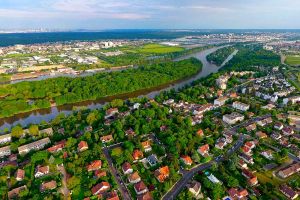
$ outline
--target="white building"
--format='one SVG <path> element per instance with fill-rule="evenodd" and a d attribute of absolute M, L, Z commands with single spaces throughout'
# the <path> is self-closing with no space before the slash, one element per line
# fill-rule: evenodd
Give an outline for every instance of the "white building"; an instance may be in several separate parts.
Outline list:
<path fill-rule="evenodd" d="M 216 83 L 220 89 L 225 90 L 227 87 L 227 82 L 229 78 L 228 76 L 220 76 L 217 80 L 216 78 Z"/>
<path fill-rule="evenodd" d="M 5 135 L 1 135 L 0 138 L 0 144 L 5 144 L 3 143 L 11 142 L 11 134 L 7 134 Z"/>
<path fill-rule="evenodd" d="M 27 153 L 32 150 L 38 150 L 43 148 L 45 148 L 43 147 L 51 142 L 49 138 L 48 137 L 31 143 L 29 144 L 18 147 L 19 154 L 23 154 L 23 155 Z"/>
<path fill-rule="evenodd" d="M 244 116 L 241 114 L 234 112 L 233 113 L 224 115 L 223 117 L 223 121 L 226 122 L 226 123 L 231 125 L 237 123 L 238 121 L 242 121 L 244 120 Z"/>
<path fill-rule="evenodd" d="M 219 98 L 214 100 L 214 105 L 217 106 L 221 106 L 225 104 L 228 99 L 228 97 L 221 97 Z"/>
<path fill-rule="evenodd" d="M 233 108 L 243 111 L 247 111 L 250 107 L 249 105 L 241 102 L 235 101 L 232 106 L 233 106 Z"/>
<path fill-rule="evenodd" d="M 0 157 L 8 156 L 11 155 L 11 151 L 10 146 L 6 146 L 1 148 L 0 149 Z"/>

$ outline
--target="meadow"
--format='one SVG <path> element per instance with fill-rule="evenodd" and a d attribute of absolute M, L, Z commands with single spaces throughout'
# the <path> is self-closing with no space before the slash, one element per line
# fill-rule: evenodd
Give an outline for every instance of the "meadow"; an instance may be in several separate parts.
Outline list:
<path fill-rule="evenodd" d="M 300 66 L 300 56 L 292 56 L 290 55 L 286 57 L 285 63 L 292 66 Z"/>

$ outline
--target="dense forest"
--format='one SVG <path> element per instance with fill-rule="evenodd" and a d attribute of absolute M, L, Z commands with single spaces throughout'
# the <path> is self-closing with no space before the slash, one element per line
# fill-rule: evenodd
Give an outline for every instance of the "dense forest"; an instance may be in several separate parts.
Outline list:
<path fill-rule="evenodd" d="M 242 45 L 237 47 L 239 51 L 223 68 L 220 69 L 222 70 L 231 71 L 235 70 L 236 71 L 246 71 L 250 70 L 253 71 L 257 71 L 257 67 L 263 67 L 278 66 L 281 64 L 280 60 L 280 56 L 271 51 L 265 50 L 263 49 L 261 45 Z"/>
<path fill-rule="evenodd" d="M 216 51 L 208 55 L 207 58 L 208 61 L 215 64 L 219 66 L 222 65 L 222 64 L 228 57 L 229 56 L 235 51 L 235 48 L 231 46 L 230 47 L 226 47 L 219 49 Z"/>
<path fill-rule="evenodd" d="M 50 107 L 50 101 L 54 101 L 58 105 L 96 99 L 103 97 L 126 93 L 134 91 L 157 86 L 187 77 L 197 73 L 201 69 L 202 65 L 200 61 L 194 58 L 188 59 L 176 62 L 169 62 L 144 66 L 137 69 L 131 69 L 122 71 L 107 73 L 100 73 L 90 76 L 74 78 L 62 77 L 39 81 L 25 82 L 9 85 L 0 86 L 0 117 L 10 116 L 14 114 L 31 110 Z"/>

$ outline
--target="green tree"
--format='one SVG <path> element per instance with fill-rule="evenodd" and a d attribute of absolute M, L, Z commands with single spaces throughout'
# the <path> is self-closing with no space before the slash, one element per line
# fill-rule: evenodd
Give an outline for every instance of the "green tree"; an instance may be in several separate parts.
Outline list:
<path fill-rule="evenodd" d="M 20 138 L 24 133 L 24 132 L 21 126 L 16 126 L 12 128 L 11 133 L 12 137 Z"/>
<path fill-rule="evenodd" d="M 90 112 L 92 113 L 89 113 L 86 119 L 87 123 L 90 125 L 92 125 L 97 119 L 97 117 L 95 113 L 94 112 Z"/>
<path fill-rule="evenodd" d="M 29 133 L 34 136 L 38 136 L 39 134 L 39 129 L 37 125 L 31 125 L 29 128 Z"/>

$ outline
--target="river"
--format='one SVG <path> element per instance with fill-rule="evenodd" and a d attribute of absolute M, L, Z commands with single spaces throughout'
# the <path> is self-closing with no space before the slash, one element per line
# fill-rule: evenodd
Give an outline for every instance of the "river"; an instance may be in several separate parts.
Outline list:
<path fill-rule="evenodd" d="M 146 96 L 150 98 L 154 98 L 158 94 L 163 91 L 173 89 L 177 90 L 187 85 L 200 78 L 208 76 L 209 74 L 217 72 L 220 67 L 210 63 L 207 61 L 206 56 L 223 47 L 215 47 L 210 49 L 209 49 L 196 53 L 176 59 L 176 61 L 192 57 L 199 59 L 203 65 L 202 70 L 198 74 L 191 77 L 187 79 L 178 81 L 171 83 L 165 84 L 154 88 L 150 88 L 137 91 L 125 94 L 102 98 L 98 100 L 87 101 L 71 104 L 56 107 L 52 107 L 47 109 L 42 109 L 24 113 L 17 114 L 11 117 L 3 118 L 0 119 L 0 130 L 7 128 L 9 129 L 13 126 L 19 124 L 25 127 L 31 124 L 38 124 L 44 121 L 48 122 L 55 118 L 58 114 L 63 113 L 67 115 L 72 114 L 74 107 L 79 107 L 83 106 L 90 109 L 95 109 L 103 107 L 106 103 L 111 101 L 116 98 L 121 99 L 126 99 L 134 97 L 139 97 Z M 230 60 L 237 52 L 235 52 L 227 58 L 226 62 Z M 224 62 L 221 67 L 226 63 Z"/>

